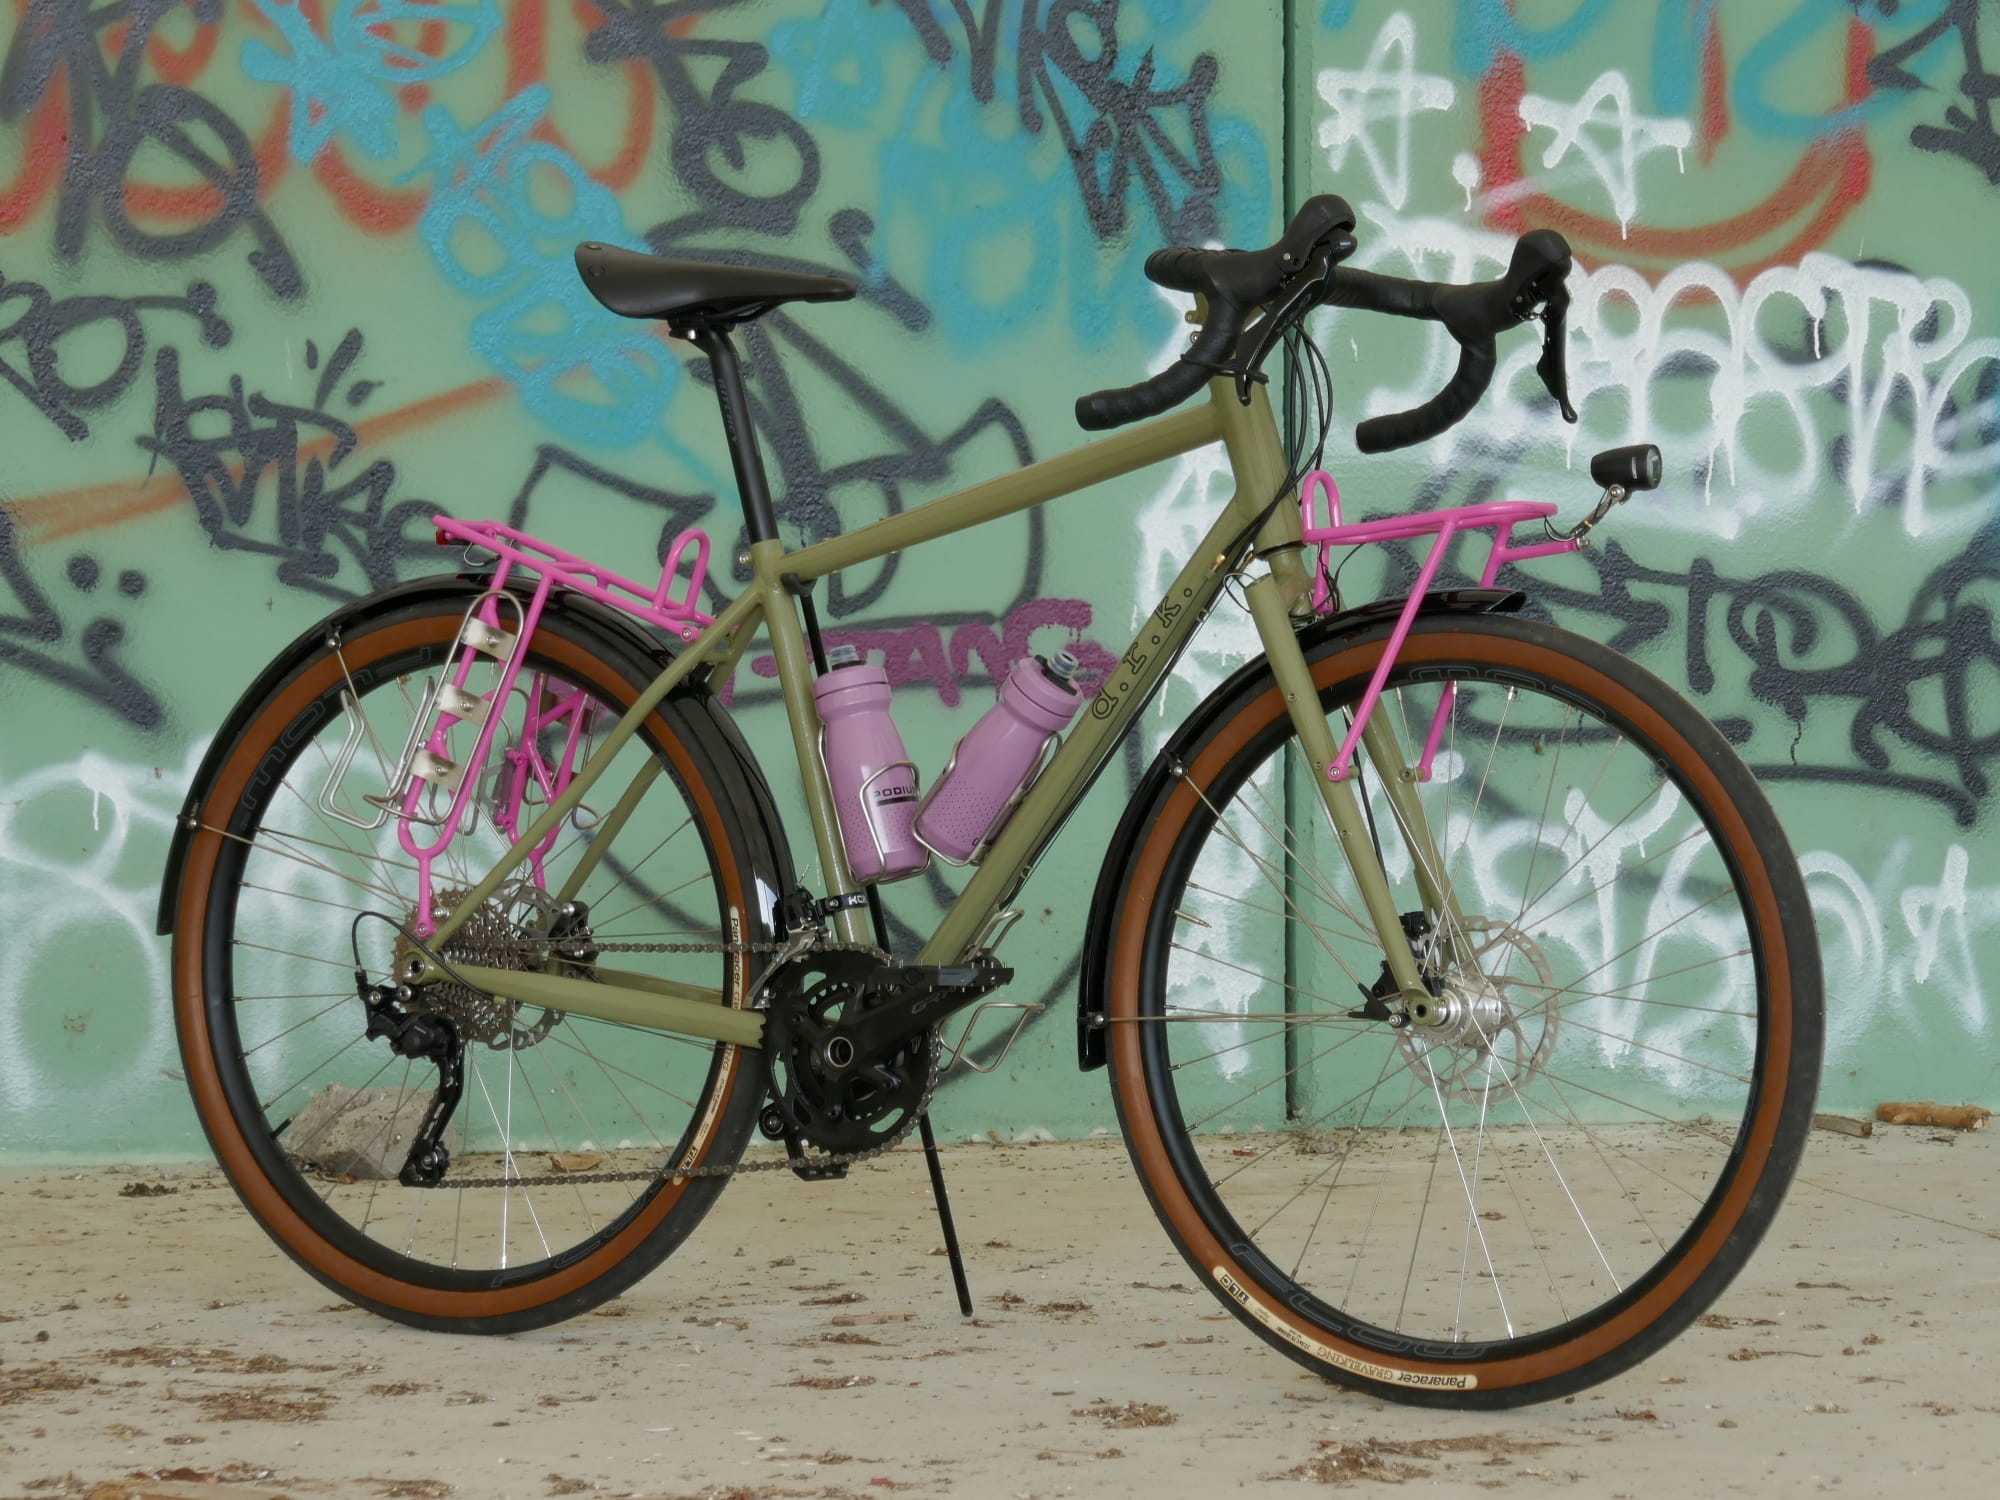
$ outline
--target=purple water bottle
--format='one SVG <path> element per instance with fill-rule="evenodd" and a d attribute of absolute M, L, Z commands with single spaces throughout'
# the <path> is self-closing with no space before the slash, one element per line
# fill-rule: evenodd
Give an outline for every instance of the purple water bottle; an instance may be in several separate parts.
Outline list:
<path fill-rule="evenodd" d="M 978 861 L 1026 790 L 1046 750 L 1074 716 L 1084 700 L 1072 680 L 1079 664 L 1075 655 L 1061 649 L 1047 660 L 1032 656 L 1018 662 L 1001 685 L 999 700 L 958 743 L 949 765 L 919 810 L 915 826 L 916 837 L 940 856 L 956 865 Z"/>
<path fill-rule="evenodd" d="M 918 776 L 889 713 L 891 690 L 883 667 L 863 663 L 858 648 L 843 644 L 829 651 L 829 670 L 814 683 L 816 706 L 823 725 L 822 752 L 831 783 L 839 827 L 851 872 L 861 882 L 887 882 L 915 873 L 928 865 L 929 852 L 911 836 L 911 827 L 918 796 Z"/>

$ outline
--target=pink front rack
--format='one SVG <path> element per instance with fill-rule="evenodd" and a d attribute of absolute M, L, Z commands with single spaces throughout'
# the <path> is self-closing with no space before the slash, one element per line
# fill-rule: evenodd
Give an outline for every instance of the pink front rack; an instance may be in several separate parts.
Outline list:
<path fill-rule="evenodd" d="M 1526 520 L 1545 520 L 1556 513 L 1554 504 L 1519 501 L 1494 502 L 1343 524 L 1337 483 L 1325 470 L 1315 470 L 1306 475 L 1300 487 L 1304 541 L 1322 544 L 1313 603 L 1317 611 L 1331 608 L 1332 594 L 1327 574 L 1326 552 L 1331 546 L 1358 545 L 1432 535 L 1436 537 L 1403 605 L 1389 641 L 1328 774 L 1336 782 L 1348 776 L 1354 754 L 1414 620 L 1454 537 L 1463 531 L 1493 529 L 1492 544 L 1480 577 L 1481 587 L 1492 587 L 1500 569 L 1511 562 L 1579 550 L 1581 540 L 1554 537 L 1517 546 L 1511 540 L 1512 526 Z M 1455 701 L 1455 683 L 1446 683 L 1417 767 L 1418 780 L 1430 781 L 1433 763 Z M 1326 520 L 1315 520 L 1315 492 L 1324 496 Z"/>

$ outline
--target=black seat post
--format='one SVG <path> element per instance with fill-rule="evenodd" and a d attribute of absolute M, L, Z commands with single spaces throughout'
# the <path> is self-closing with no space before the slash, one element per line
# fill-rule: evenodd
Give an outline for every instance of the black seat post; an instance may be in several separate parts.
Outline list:
<path fill-rule="evenodd" d="M 709 361 L 751 543 L 778 538 L 777 524 L 737 354 L 725 329 L 704 323 L 694 328 L 689 336 Z"/>

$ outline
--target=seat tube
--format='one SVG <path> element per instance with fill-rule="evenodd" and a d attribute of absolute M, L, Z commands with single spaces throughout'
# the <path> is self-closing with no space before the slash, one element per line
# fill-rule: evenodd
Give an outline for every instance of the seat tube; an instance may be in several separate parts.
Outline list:
<path fill-rule="evenodd" d="M 708 359 L 714 378 L 717 398 L 751 544 L 778 539 L 777 523 L 736 350 L 725 329 L 705 325 L 692 331 L 692 340 Z"/>
<path fill-rule="evenodd" d="M 759 587 L 765 598 L 764 620 L 793 741 L 796 760 L 825 885 L 829 896 L 846 895 L 859 889 L 846 858 L 830 781 L 820 747 L 821 723 L 812 691 L 815 672 L 795 600 L 774 570 L 782 565 L 783 547 L 776 541 L 752 543 L 751 553 Z M 871 944 L 874 936 L 865 909 L 847 908 L 832 914 L 832 925 L 841 942 Z"/>

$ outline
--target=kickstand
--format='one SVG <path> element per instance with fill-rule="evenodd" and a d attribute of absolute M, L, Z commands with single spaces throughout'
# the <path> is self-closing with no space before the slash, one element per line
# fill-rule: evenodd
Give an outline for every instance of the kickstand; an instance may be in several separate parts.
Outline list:
<path fill-rule="evenodd" d="M 934 1133 L 927 1110 L 919 1119 L 919 1131 L 961 1314 L 966 1317 L 972 1317 L 973 1307 L 960 1247 L 950 1209 Z M 871 884 L 865 888 L 878 947 L 885 953 L 892 951 L 886 916 L 878 888 Z M 817 644 L 817 623 L 810 597 L 802 599 L 809 633 Z"/>
<path fill-rule="evenodd" d="M 942 1174 L 941 1163 L 931 1122 L 927 1111 L 919 1120 L 919 1129 L 939 1219 L 961 1314 L 970 1318 L 973 1308 L 966 1272 Z"/>

